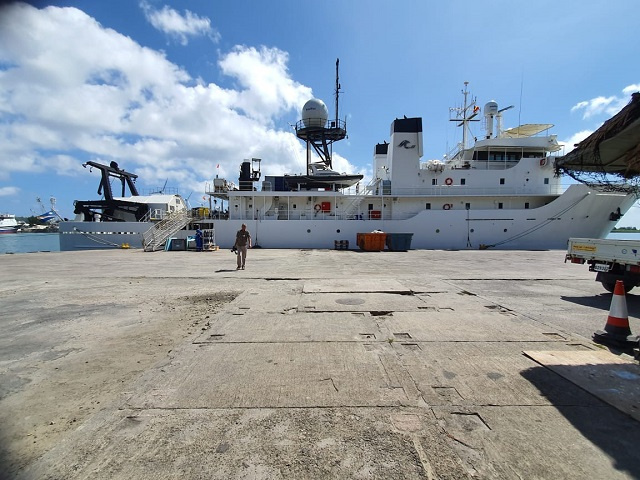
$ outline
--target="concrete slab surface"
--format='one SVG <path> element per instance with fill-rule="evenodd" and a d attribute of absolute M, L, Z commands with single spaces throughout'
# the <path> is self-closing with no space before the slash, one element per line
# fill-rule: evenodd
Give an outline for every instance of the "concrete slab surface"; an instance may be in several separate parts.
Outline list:
<path fill-rule="evenodd" d="M 606 351 L 524 351 L 525 355 L 574 383 L 590 393 L 621 410 L 635 419 L 640 421 L 640 366 L 635 362 L 623 359 Z"/>
<path fill-rule="evenodd" d="M 394 376 L 385 371 L 377 351 L 359 343 L 289 342 L 285 343 L 260 343 L 200 345 L 182 351 L 176 359 L 152 374 L 150 380 L 137 388 L 139 392 L 127 401 L 129 408 L 256 408 L 402 405 L 407 402 L 406 394 Z"/>
<path fill-rule="evenodd" d="M 390 332 L 394 333 L 399 332 L 404 333 L 403 337 L 395 335 L 398 339 L 416 342 L 467 342 L 480 341 L 484 342 L 535 341 L 546 342 L 551 340 L 564 341 L 568 339 L 569 335 L 562 334 L 544 326 L 533 322 L 514 313 L 497 308 L 488 309 L 483 306 L 477 306 L 473 309 L 435 308 L 431 310 L 427 309 L 416 313 L 412 312 L 395 312 L 391 315 L 381 318 L 382 325 Z"/>
<path fill-rule="evenodd" d="M 330 283 L 323 279 L 309 279 L 304 282 L 303 292 L 307 294 L 316 293 L 381 293 L 411 293 L 404 284 L 395 279 L 386 277 L 383 275 L 379 274 L 372 278 L 345 278 L 333 279 Z"/>
<path fill-rule="evenodd" d="M 325 312 L 329 311 L 358 312 L 381 312 L 404 311 L 418 311 L 425 306 L 419 297 L 414 296 L 389 293 L 374 293 L 352 292 L 350 293 L 330 293 L 306 294 L 301 297 L 299 309 L 306 312 Z"/>
<path fill-rule="evenodd" d="M 248 479 L 389 479 L 640 478 L 639 422 L 584 386 L 582 380 L 541 365 L 522 352 L 551 352 L 571 359 L 603 351 L 590 337 L 605 326 L 611 299 L 584 266 L 564 264 L 564 251 L 429 251 L 383 252 L 251 249 L 244 272 L 235 270 L 235 256 L 227 252 L 143 252 L 131 250 L 21 254 L 0 256 L 0 437 L 0 478 L 23 479 Z M 626 296 L 632 333 L 640 332 L 640 297 L 633 291 Z M 618 387 L 604 374 L 597 385 L 604 390 Z M 630 364 L 631 358 L 611 348 L 609 354 Z"/>

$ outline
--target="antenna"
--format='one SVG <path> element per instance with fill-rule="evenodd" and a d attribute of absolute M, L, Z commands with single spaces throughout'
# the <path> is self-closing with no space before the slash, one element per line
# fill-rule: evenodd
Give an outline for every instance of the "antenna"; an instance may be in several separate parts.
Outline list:
<path fill-rule="evenodd" d="M 502 135 L 502 112 L 514 108 L 514 105 L 510 105 L 510 106 L 502 108 L 503 109 L 498 110 L 496 117 L 497 121 L 497 135 L 496 133 L 497 138 L 501 137 Z"/>
<path fill-rule="evenodd" d="M 339 114 L 338 113 L 339 98 L 340 86 L 341 88 L 339 81 L 339 58 L 337 58 L 336 63 L 336 78 L 335 99 L 335 115 L 336 125 L 338 125 Z"/>
<path fill-rule="evenodd" d="M 524 80 L 522 75 L 521 80 L 520 99 L 519 104 L 518 123 L 518 135 L 519 133 L 519 129 L 521 125 L 521 117 L 522 107 L 523 87 L 523 82 Z"/>
<path fill-rule="evenodd" d="M 463 130 L 463 136 L 461 144 L 463 149 L 467 149 L 467 138 L 470 133 L 469 128 L 469 122 L 480 121 L 474 118 L 478 115 L 480 109 L 476 105 L 476 101 L 475 97 L 469 99 L 469 94 L 468 87 L 469 81 L 464 81 L 464 89 L 462 93 L 464 97 L 464 103 L 462 107 L 450 108 L 450 115 L 454 114 L 454 118 L 450 118 L 449 121 L 459 122 L 457 126 L 462 126 Z M 468 111 L 471 111 L 471 115 L 467 117 Z"/>

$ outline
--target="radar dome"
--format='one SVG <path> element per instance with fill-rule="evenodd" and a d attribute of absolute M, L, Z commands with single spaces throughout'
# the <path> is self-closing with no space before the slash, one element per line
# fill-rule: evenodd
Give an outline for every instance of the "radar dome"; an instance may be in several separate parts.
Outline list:
<path fill-rule="evenodd" d="M 316 99 L 311 99 L 304 104 L 302 111 L 302 119 L 305 127 L 325 127 L 328 117 L 328 109 L 322 100 Z"/>
<path fill-rule="evenodd" d="M 484 115 L 496 115 L 498 112 L 498 105 L 494 100 L 487 102 L 484 107 Z"/>

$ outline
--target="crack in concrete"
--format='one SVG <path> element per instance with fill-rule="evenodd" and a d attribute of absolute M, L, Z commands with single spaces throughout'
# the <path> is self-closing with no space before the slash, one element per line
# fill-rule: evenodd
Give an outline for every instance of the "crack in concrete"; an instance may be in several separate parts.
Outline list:
<path fill-rule="evenodd" d="M 336 392 L 340 392 L 339 391 L 332 377 L 328 377 L 330 378 L 321 379 L 320 381 L 330 381 L 332 385 Z"/>

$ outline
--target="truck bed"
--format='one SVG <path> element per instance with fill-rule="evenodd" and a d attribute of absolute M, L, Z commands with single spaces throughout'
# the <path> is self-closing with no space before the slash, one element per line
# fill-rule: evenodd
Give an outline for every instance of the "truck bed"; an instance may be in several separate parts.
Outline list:
<path fill-rule="evenodd" d="M 586 261 L 593 260 L 605 262 L 611 262 L 628 265 L 640 265 L 640 241 L 632 240 L 619 240 L 603 239 L 581 238 L 570 238 L 568 244 L 567 257 L 583 259 Z"/>

